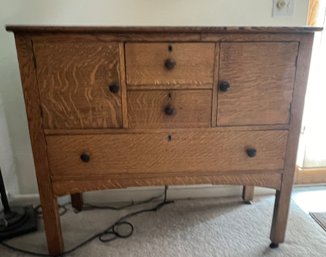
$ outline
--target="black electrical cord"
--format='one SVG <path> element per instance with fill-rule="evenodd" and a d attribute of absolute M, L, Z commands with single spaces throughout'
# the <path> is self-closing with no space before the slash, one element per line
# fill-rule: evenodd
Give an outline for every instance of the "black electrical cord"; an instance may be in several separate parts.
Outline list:
<path fill-rule="evenodd" d="M 142 213 L 151 212 L 157 211 L 167 204 L 173 203 L 173 201 L 167 201 L 167 194 L 168 186 L 165 186 L 164 191 L 164 197 L 163 201 L 156 205 L 155 207 L 132 212 L 120 218 L 111 225 L 104 230 L 90 237 L 76 246 L 64 252 L 59 256 L 63 256 L 70 253 L 71 253 L 85 245 L 96 238 L 97 238 L 104 243 L 112 241 L 118 238 L 126 238 L 130 237 L 133 233 L 134 229 L 133 225 L 129 222 L 125 220 L 132 217 L 133 217 Z M 18 248 L 10 245 L 4 242 L 0 242 L 0 244 L 4 246 L 9 249 L 20 252 L 26 254 L 37 256 L 53 257 L 52 255 L 41 253 L 34 252 Z M 124 234 L 118 231 L 119 226 L 127 226 L 131 229 L 128 233 Z M 150 202 L 150 199 L 136 204 L 126 206 L 128 207 L 131 206 Z M 116 207 L 106 206 L 106 210 L 107 209 Z M 119 211 L 122 207 L 117 207 Z M 155 197 L 151 200 L 159 198 Z M 106 237 L 111 236 L 110 239 Z"/>

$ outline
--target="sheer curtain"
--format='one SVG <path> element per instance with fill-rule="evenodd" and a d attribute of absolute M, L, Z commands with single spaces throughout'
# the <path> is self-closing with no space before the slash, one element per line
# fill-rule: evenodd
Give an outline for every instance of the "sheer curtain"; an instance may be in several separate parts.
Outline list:
<path fill-rule="evenodd" d="M 325 31 L 316 34 L 315 38 L 309 77 L 305 106 L 303 124 L 303 129 L 302 131 L 303 135 L 301 139 L 302 149 L 304 149 L 303 156 L 303 168 L 314 167 L 326 167 L 326 32 Z M 325 13 L 323 13 L 323 18 L 325 17 Z"/>

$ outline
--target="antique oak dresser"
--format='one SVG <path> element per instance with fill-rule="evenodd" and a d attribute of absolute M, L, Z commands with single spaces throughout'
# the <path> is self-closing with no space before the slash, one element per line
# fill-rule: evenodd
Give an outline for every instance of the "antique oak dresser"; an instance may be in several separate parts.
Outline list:
<path fill-rule="evenodd" d="M 297 149 L 314 32 L 314 28 L 252 28 L 196 27 L 59 27 L 7 26 L 7 30 L 14 32 L 16 43 L 31 140 L 49 251 L 53 255 L 62 253 L 64 249 L 57 203 L 57 196 L 72 194 L 78 202 L 81 193 L 86 191 L 134 186 L 205 184 L 244 185 L 243 199 L 249 202 L 255 186 L 277 189 L 271 233 L 271 247 L 276 247 L 284 241 L 290 197 L 294 176 Z"/>

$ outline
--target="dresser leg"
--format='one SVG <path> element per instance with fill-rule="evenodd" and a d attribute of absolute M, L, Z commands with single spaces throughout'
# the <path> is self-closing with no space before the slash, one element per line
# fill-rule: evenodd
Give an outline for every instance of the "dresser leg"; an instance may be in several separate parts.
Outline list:
<path fill-rule="evenodd" d="M 270 247 L 273 248 L 277 248 L 279 243 L 280 243 L 284 242 L 288 216 L 290 201 L 291 193 L 291 189 L 286 188 L 283 190 L 277 190 L 276 193 L 274 209 L 271 232 L 270 237 L 272 243 L 271 243 Z"/>
<path fill-rule="evenodd" d="M 82 210 L 83 204 L 83 200 L 82 193 L 74 193 L 76 194 L 71 194 L 71 203 L 73 208 L 77 211 L 78 211 L 78 212 Z"/>
<path fill-rule="evenodd" d="M 58 256 L 63 253 L 64 249 L 64 245 L 62 236 L 60 220 L 59 211 L 58 205 L 56 197 L 53 197 L 53 200 L 50 202 L 43 202 L 42 205 L 43 218 L 46 236 L 48 246 L 49 254 L 54 256 Z"/>
<path fill-rule="evenodd" d="M 243 186 L 243 190 L 242 197 L 243 201 L 247 204 L 252 204 L 253 199 L 254 195 L 254 186 Z"/>

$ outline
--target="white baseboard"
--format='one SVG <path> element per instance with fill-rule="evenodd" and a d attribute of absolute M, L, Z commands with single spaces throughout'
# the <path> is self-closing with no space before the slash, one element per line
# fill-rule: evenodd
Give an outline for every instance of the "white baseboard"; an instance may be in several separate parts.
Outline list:
<path fill-rule="evenodd" d="M 138 187 L 136 188 L 131 188 L 125 189 L 97 191 L 93 192 L 88 192 L 84 194 L 84 202 L 101 203 L 117 202 L 140 201 L 145 200 L 152 197 L 160 195 L 164 192 L 164 187 Z M 242 186 L 223 186 L 201 185 L 193 185 L 191 186 L 173 186 L 169 187 L 168 192 L 168 199 L 182 199 L 201 198 L 222 197 L 226 197 L 237 196 L 241 197 L 242 193 Z M 255 195 L 270 194 L 274 194 L 275 190 L 257 187 L 255 190 Z"/>
<path fill-rule="evenodd" d="M 125 189 L 117 189 L 96 191 L 88 192 L 83 194 L 84 202 L 93 203 L 107 203 L 122 202 L 141 201 L 162 194 L 164 190 L 164 187 L 132 187 Z M 170 186 L 168 192 L 168 199 L 184 199 L 199 198 L 222 197 L 227 197 L 238 196 L 240 199 L 242 192 L 242 186 L 208 185 L 191 185 L 189 186 Z M 9 200 L 14 204 L 20 205 L 27 204 L 39 204 L 39 194 L 30 194 L 28 195 L 10 195 Z M 255 195 L 263 195 L 274 194 L 276 190 L 258 187 L 257 187 L 255 189 Z M 61 204 L 69 202 L 71 197 L 66 196 L 64 197 L 60 197 L 59 201 Z"/>

